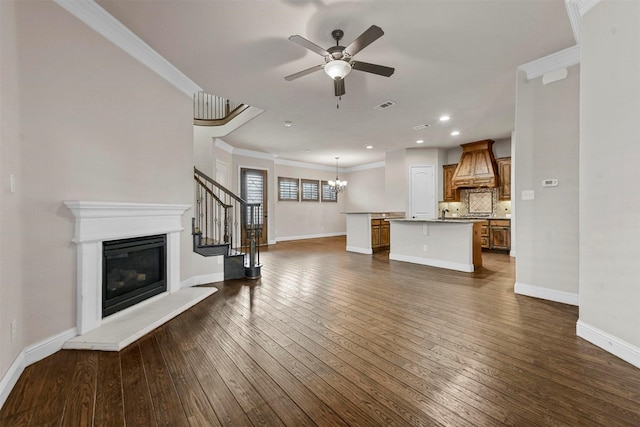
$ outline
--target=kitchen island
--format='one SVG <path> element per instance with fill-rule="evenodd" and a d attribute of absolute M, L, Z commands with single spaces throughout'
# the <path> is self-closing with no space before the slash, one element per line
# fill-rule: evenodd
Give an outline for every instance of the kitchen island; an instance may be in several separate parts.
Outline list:
<path fill-rule="evenodd" d="M 477 268 L 482 266 L 481 233 L 482 220 L 446 219 L 388 219 L 391 225 L 390 234 L 391 238 L 389 259 L 467 272 L 472 272 Z"/>
<path fill-rule="evenodd" d="M 346 250 L 352 252 L 367 254 L 372 254 L 374 251 L 389 248 L 389 234 L 390 230 L 387 220 L 391 218 L 404 218 L 404 212 L 345 212 L 346 216 L 347 241 Z"/>

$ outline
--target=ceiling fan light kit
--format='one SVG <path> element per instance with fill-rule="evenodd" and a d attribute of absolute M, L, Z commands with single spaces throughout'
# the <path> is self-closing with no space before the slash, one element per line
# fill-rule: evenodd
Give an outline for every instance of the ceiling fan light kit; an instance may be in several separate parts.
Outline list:
<path fill-rule="evenodd" d="M 326 64 L 324 68 L 325 73 L 333 79 L 342 79 L 351 72 L 352 66 L 347 61 L 341 60 L 333 60 Z"/>
<path fill-rule="evenodd" d="M 394 73 L 395 69 L 390 67 L 369 63 L 354 61 L 353 58 L 357 53 L 382 36 L 384 33 L 382 29 L 376 25 L 372 25 L 350 44 L 346 47 L 338 45 L 344 34 L 343 30 L 335 29 L 331 34 L 336 41 L 336 45 L 325 49 L 299 35 L 293 35 L 289 37 L 289 40 L 324 57 L 326 64 L 312 67 L 290 75 L 286 76 L 284 80 L 291 81 L 324 68 L 325 73 L 333 79 L 334 83 L 334 92 L 336 97 L 340 97 L 345 94 L 344 78 L 350 73 L 352 69 L 356 70 L 388 77 Z"/>

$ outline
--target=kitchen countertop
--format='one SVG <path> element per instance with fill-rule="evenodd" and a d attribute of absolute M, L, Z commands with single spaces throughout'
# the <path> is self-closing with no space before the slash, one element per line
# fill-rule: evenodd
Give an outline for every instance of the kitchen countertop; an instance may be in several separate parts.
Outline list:
<path fill-rule="evenodd" d="M 461 224 L 482 222 L 486 220 L 484 219 L 460 218 L 435 219 L 408 218 L 388 218 L 389 221 L 404 222 L 418 222 L 441 223 L 454 223 Z"/>

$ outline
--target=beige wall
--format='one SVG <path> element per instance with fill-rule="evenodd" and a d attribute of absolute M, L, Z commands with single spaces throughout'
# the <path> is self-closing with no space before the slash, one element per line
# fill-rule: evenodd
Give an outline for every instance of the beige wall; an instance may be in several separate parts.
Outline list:
<path fill-rule="evenodd" d="M 406 150 L 402 149 L 389 152 L 385 154 L 385 197 L 386 203 L 385 210 L 396 212 L 405 212 L 407 208 L 407 197 L 408 191 L 407 186 L 406 155 Z"/>
<path fill-rule="evenodd" d="M 22 266 L 23 247 L 21 243 L 23 228 L 21 220 L 22 204 L 19 193 L 10 193 L 10 174 L 15 175 L 18 188 L 22 192 L 23 173 L 22 172 L 20 130 L 20 109 L 15 107 L 20 104 L 20 93 L 18 89 L 18 76 L 16 24 L 14 3 L 1 0 L 0 5 L 0 81 L 0 244 L 0 379 L 27 342 L 23 327 L 19 328 L 17 338 L 12 342 L 10 324 L 15 319 L 18 325 L 25 325 L 25 314 L 23 298 L 24 289 L 21 285 L 23 281 Z"/>
<path fill-rule="evenodd" d="M 73 235 L 73 219 L 62 203 L 66 200 L 92 200 L 192 204 L 193 135 L 191 99 L 93 31 L 54 3 L 37 1 L 11 3 L 2 1 L 3 72 L 2 81 L 2 168 L 3 184 L 9 169 L 17 176 L 17 193 L 9 194 L 3 185 L 1 219 L 2 239 L 0 296 L 2 301 L 1 370 L 2 375 L 22 348 L 75 327 L 76 273 L 76 247 L 70 242 Z M 213 260 L 205 260 L 191 252 L 190 215 L 189 210 L 183 219 L 181 279 L 222 271 Z M 8 321 L 15 318 L 18 322 L 18 339 L 11 344 Z M 10 51 L 13 39 L 20 48 L 16 55 Z M 15 6 L 15 28 L 10 24 Z M 9 62 L 5 63 L 5 41 Z"/>
<path fill-rule="evenodd" d="M 580 77 L 580 66 L 574 66 L 568 69 L 568 78 L 544 86 L 540 78 L 527 80 L 524 72 L 519 72 L 517 83 L 516 124 L 515 183 L 512 194 L 512 204 L 516 205 L 517 214 L 516 231 L 518 238 L 518 250 L 516 260 L 516 291 L 524 293 L 533 289 L 540 297 L 577 304 L 578 284 L 578 257 L 579 253 L 578 214 L 579 93 Z M 542 179 L 558 178 L 559 187 L 542 188 Z M 522 190 L 535 190 L 535 200 L 521 200 Z"/>
<path fill-rule="evenodd" d="M 361 169 L 353 171 L 345 175 L 344 179 L 348 179 L 348 186 L 343 198 L 346 199 L 345 211 L 352 212 L 385 212 L 387 202 L 385 198 L 386 187 L 385 186 L 385 169 L 384 165 L 374 167 Z"/>
<path fill-rule="evenodd" d="M 282 240 L 317 237 L 342 234 L 346 233 L 346 216 L 340 213 L 344 211 L 345 200 L 352 189 L 351 177 L 340 174 L 340 179 L 348 179 L 348 186 L 346 192 L 338 195 L 338 202 L 312 202 L 278 201 L 277 190 L 274 194 L 275 213 L 274 218 L 275 227 L 273 234 L 276 240 Z M 296 178 L 327 181 L 335 178 L 335 170 L 328 168 L 314 168 L 276 164 L 276 172 L 272 181 L 276 190 L 278 176 Z"/>
<path fill-rule="evenodd" d="M 640 253 L 640 152 L 638 145 L 640 129 L 640 2 L 606 1 L 598 4 L 583 17 L 582 24 L 583 41 L 581 51 L 582 66 L 580 132 L 580 322 L 600 330 L 604 336 L 599 344 L 607 349 L 614 348 L 618 339 L 635 346 L 635 364 L 640 367 L 640 280 L 638 276 Z"/>

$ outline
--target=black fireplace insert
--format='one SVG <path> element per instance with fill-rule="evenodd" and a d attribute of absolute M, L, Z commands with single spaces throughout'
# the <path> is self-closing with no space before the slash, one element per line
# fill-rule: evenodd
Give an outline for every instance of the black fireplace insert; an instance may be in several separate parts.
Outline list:
<path fill-rule="evenodd" d="M 166 235 L 156 235 L 110 241 L 103 242 L 103 309 L 102 318 L 108 316 L 167 290 L 166 271 Z"/>

